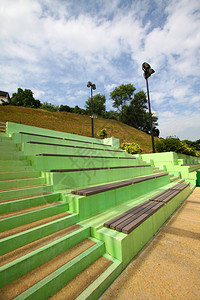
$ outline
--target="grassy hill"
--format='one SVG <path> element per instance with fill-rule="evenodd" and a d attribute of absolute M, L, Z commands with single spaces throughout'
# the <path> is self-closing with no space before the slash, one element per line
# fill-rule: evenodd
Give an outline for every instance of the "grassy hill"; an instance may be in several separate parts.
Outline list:
<path fill-rule="evenodd" d="M 89 116 L 70 113 L 64 112 L 50 112 L 45 110 L 39 109 L 34 109 L 25 107 L 9 106 L 0 106 L 0 122 L 7 122 L 7 121 L 29 125 L 44 128 L 87 136 L 91 136 L 91 120 Z M 148 153 L 152 152 L 151 140 L 151 136 L 141 131 L 122 123 L 118 121 L 100 118 L 96 118 L 98 119 L 94 119 L 94 134 L 97 138 L 97 131 L 106 128 L 109 137 L 114 137 L 120 139 L 120 144 L 123 142 L 134 142 L 138 144 L 142 147 L 144 153 Z"/>

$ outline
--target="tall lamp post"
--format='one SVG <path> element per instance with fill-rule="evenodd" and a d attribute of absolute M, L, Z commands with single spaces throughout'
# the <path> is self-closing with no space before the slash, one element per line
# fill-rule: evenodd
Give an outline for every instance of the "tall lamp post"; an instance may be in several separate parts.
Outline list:
<path fill-rule="evenodd" d="M 155 74 L 155 72 L 148 63 L 144 62 L 142 65 L 142 69 L 144 72 L 144 77 L 146 81 L 147 91 L 148 106 L 149 110 L 150 126 L 151 131 L 152 147 L 153 153 L 155 153 L 154 138 L 153 131 L 152 120 L 152 116 L 150 103 L 149 90 L 148 83 L 148 79 L 154 72 Z"/>
<path fill-rule="evenodd" d="M 95 84 L 91 84 L 93 83 L 89 81 L 87 83 L 87 87 L 91 87 L 91 121 L 92 133 L 92 137 L 94 137 L 94 132 L 93 117 L 93 99 L 92 90 L 95 90 L 96 89 L 96 85 Z"/>

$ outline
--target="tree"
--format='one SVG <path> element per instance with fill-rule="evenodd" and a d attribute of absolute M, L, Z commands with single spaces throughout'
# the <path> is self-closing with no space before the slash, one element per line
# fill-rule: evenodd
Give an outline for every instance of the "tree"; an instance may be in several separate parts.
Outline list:
<path fill-rule="evenodd" d="M 113 101 L 113 107 L 117 108 L 119 112 L 119 120 L 126 124 L 143 131 L 150 134 L 151 129 L 150 125 L 149 114 L 147 111 L 147 99 L 146 95 L 144 91 L 140 91 L 136 93 L 134 93 L 136 89 L 132 84 L 123 84 L 113 90 L 110 94 L 110 96 Z M 154 136 L 159 136 L 159 130 L 155 127 L 158 126 L 157 120 L 159 119 L 155 116 L 152 116 L 152 123 Z"/>
<path fill-rule="evenodd" d="M 134 91 L 137 89 L 133 86 L 134 85 L 130 83 L 128 84 L 122 84 L 118 87 L 117 87 L 110 93 L 110 97 L 113 101 L 113 107 L 117 108 L 119 112 L 123 112 L 124 109 L 128 101 L 131 101 L 133 98 Z"/>
<path fill-rule="evenodd" d="M 57 112 L 59 110 L 59 106 L 56 106 L 48 102 L 44 102 L 41 106 L 41 108 L 51 112 Z"/>
<path fill-rule="evenodd" d="M 39 108 L 41 106 L 41 102 L 33 97 L 33 93 L 30 89 L 26 89 L 24 90 L 20 88 L 18 88 L 17 93 L 13 93 L 12 97 L 11 98 L 11 105 L 20 106 L 35 108 Z"/>
<path fill-rule="evenodd" d="M 105 95 L 101 95 L 100 93 L 93 96 L 93 114 L 96 115 L 101 116 L 103 117 L 105 113 L 106 108 L 105 105 L 106 99 Z M 85 103 L 86 112 L 87 114 L 91 114 L 91 105 L 92 107 L 91 97 L 89 97 L 87 101 Z"/>
<path fill-rule="evenodd" d="M 64 111 L 73 113 L 71 112 L 73 112 L 73 108 L 72 108 L 67 105 L 62 105 L 59 107 L 59 111 Z"/>
<path fill-rule="evenodd" d="M 73 108 L 72 112 L 74 113 L 83 115 L 86 114 L 85 110 L 81 108 L 77 105 Z"/>

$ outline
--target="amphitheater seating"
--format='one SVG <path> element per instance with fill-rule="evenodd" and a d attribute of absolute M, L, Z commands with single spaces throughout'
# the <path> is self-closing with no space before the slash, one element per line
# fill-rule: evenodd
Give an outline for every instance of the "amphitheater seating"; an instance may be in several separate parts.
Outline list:
<path fill-rule="evenodd" d="M 166 176 L 169 174 L 167 173 L 158 173 L 160 174 L 155 174 L 153 175 L 140 177 L 128 180 L 121 181 L 112 183 L 104 184 L 106 185 L 95 186 L 83 189 L 76 190 L 71 192 L 72 194 L 79 195 L 87 196 L 97 194 L 102 192 L 109 191 L 114 189 L 123 187 L 141 182 L 148 181 L 146 180 L 154 179 L 159 177 Z"/>
<path fill-rule="evenodd" d="M 186 183 L 180 183 L 171 188 L 170 188 L 150 199 L 135 207 L 134 207 L 127 211 L 104 223 L 104 226 L 111 229 L 123 232 L 124 233 L 128 234 L 131 232 L 138 226 L 158 210 L 165 204 L 169 201 L 188 186 L 190 184 Z"/>
<path fill-rule="evenodd" d="M 182 179 L 170 182 L 170 174 L 154 168 L 139 157 L 135 157 L 118 148 L 119 142 L 113 138 L 102 140 L 13 123 L 7 122 L 5 134 L 0 133 L 0 253 L 1 257 L 0 266 L 0 298 L 5 299 L 11 297 L 17 299 L 47 299 L 56 293 L 59 300 L 60 294 L 69 295 L 69 290 L 74 282 L 75 287 L 71 299 L 97 299 L 101 294 L 159 229 L 174 211 L 186 198 L 192 190 L 191 186 Z M 84 279 L 93 269 L 97 274 L 82 290 L 76 276 L 80 274 Z"/>

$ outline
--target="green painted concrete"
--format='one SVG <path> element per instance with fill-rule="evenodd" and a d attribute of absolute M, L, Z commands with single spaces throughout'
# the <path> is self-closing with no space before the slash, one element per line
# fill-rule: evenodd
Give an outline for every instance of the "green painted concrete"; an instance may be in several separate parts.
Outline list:
<path fill-rule="evenodd" d="M 27 196 L 39 194 L 53 192 L 53 187 L 49 185 L 45 185 L 47 186 L 40 186 L 24 188 L 4 191 L 0 191 L 0 199 L 3 200 L 8 200 L 14 198 L 25 197 Z"/>
<path fill-rule="evenodd" d="M 104 251 L 104 245 L 102 242 L 95 240 L 96 244 L 91 247 L 66 264 L 61 267 L 51 274 L 17 297 L 15 298 L 16 300 L 27 299 L 46 299 L 51 296 L 64 286 L 68 282 L 82 271 L 89 265 L 95 261 L 98 258 L 103 255 Z"/>
<path fill-rule="evenodd" d="M 53 194 L 42 195 L 29 198 L 25 198 L 18 200 L 5 202 L 5 203 L 2 202 L 0 206 L 0 214 L 11 212 L 24 209 L 27 208 L 35 206 L 62 200 L 61 199 L 61 197 L 60 193 L 51 193 Z"/>
<path fill-rule="evenodd" d="M 40 185 L 45 184 L 45 178 L 39 177 L 35 178 L 26 178 L 20 179 L 4 180 L 0 181 L 0 190 L 7 189 L 23 187 L 29 186 Z"/>
<path fill-rule="evenodd" d="M 49 171 L 53 169 L 64 169 L 69 168 L 67 169 L 86 168 L 92 168 L 96 167 L 97 168 L 106 167 L 123 166 L 138 165 L 138 160 L 134 159 L 120 158 L 118 157 L 114 158 L 114 157 L 110 158 L 110 156 L 106 157 L 105 158 L 102 154 L 100 157 L 94 157 L 90 156 L 86 157 L 79 155 L 78 157 L 73 155 L 69 157 L 65 156 L 31 156 L 30 159 L 31 160 L 34 167 L 38 170 Z"/>
<path fill-rule="evenodd" d="M 96 194 L 90 196 L 86 196 L 66 195 L 66 200 L 69 204 L 69 210 L 75 212 L 79 214 L 79 221 L 83 220 L 108 209 L 111 207 L 114 207 L 121 203 L 125 202 L 131 199 L 133 199 L 160 187 L 169 183 L 170 179 L 169 175 L 157 178 L 134 184 L 104 192 Z"/>
<path fill-rule="evenodd" d="M 60 268 L 17 297 L 16 299 L 46 299 L 60 289 L 70 280 L 98 258 L 103 255 L 113 261 L 112 265 L 80 295 L 77 299 L 96 299 L 152 237 L 169 217 L 187 197 L 195 186 L 195 172 L 199 159 L 173 153 L 137 155 L 135 159 L 125 159 L 132 156 L 123 151 L 119 151 L 119 140 L 112 138 L 101 140 L 40 128 L 7 122 L 7 134 L 0 134 L 0 170 L 7 173 L 0 174 L 0 188 L 16 188 L 8 191 L 0 191 L 0 200 L 6 200 L 19 197 L 25 197 L 24 199 L 5 202 L 0 204 L 0 213 L 4 213 L 55 201 L 64 201 L 54 206 L 41 209 L 0 220 L 2 231 L 66 211 L 73 214 L 5 238 L 0 240 L 0 255 L 23 246 L 78 222 L 85 227 L 73 233 L 26 255 L 0 268 L 2 281 L 2 286 L 27 272 L 90 236 L 94 237 L 96 244 L 71 261 Z M 128 235 L 103 227 L 104 222 L 159 193 L 178 183 L 169 179 L 173 175 L 175 179 L 181 177 L 179 182 L 184 181 L 184 176 L 188 175 L 189 180 L 192 184 L 176 196 Z M 156 172 L 156 168 L 170 171 L 171 175 L 165 176 L 98 194 L 85 197 L 69 194 L 71 189 L 127 179 L 142 176 Z M 147 161 L 153 167 L 140 167 L 131 169 L 87 171 L 80 171 L 65 173 L 49 173 L 50 169 L 71 169 L 82 168 L 143 165 Z M 31 184 L 35 182 L 46 183 L 46 186 L 15 189 L 23 186 L 22 181 Z M 68 145 L 73 147 L 54 146 L 28 143 L 28 141 Z M 36 156 L 43 153 L 70 155 L 76 155 L 79 157 L 71 156 Z M 50 138 L 19 134 L 19 131 L 49 136 Z M 36 196 L 44 192 L 50 192 L 50 195 Z M 185 163 L 196 164 L 191 166 L 181 166 Z M 32 198 L 25 198 L 30 195 L 36 195 Z M 76 141 L 66 141 L 62 139 L 71 139 Z M 34 170 L 42 171 L 41 175 Z M 24 170 L 32 170 L 29 174 Z M 36 182 L 31 178 L 37 177 Z M 59 193 L 53 192 L 60 189 Z"/>
<path fill-rule="evenodd" d="M 14 133 L 24 132 L 29 133 L 44 135 L 50 136 L 53 137 L 57 137 L 62 138 L 71 139 L 79 141 L 79 140 L 88 142 L 93 143 L 95 143 L 104 144 L 104 141 L 99 139 L 82 136 L 74 134 L 66 133 L 48 129 L 31 126 L 20 124 L 9 122 L 7 122 L 6 125 L 6 133 L 10 136 Z M 111 144 L 112 139 L 108 140 L 106 138 L 105 144 L 110 144 Z M 115 140 L 114 138 L 113 141 Z"/>
<path fill-rule="evenodd" d="M 0 219 L 0 232 L 2 232 L 19 226 L 23 225 L 48 217 L 64 212 L 68 210 L 68 204 L 62 203 L 64 204 L 59 204 L 44 208 L 35 210 L 30 212 L 24 213 L 10 217 L 4 218 L 5 219 Z"/>
<path fill-rule="evenodd" d="M 118 260 L 115 259 L 111 256 L 107 254 L 106 254 L 103 256 L 112 261 L 113 261 L 113 264 L 103 273 L 86 289 L 76 298 L 76 300 L 91 299 L 97 299 L 102 293 L 114 280 L 121 272 L 123 268 L 122 267 L 122 263 Z"/>
<path fill-rule="evenodd" d="M 12 135 L 12 139 L 15 144 L 20 144 L 26 143 L 31 141 L 38 142 L 49 143 L 73 146 L 89 148 L 87 147 L 93 147 L 99 149 L 110 149 L 112 148 L 108 146 L 106 146 L 110 144 L 99 143 L 99 141 L 94 143 L 88 143 L 88 141 L 76 140 L 71 140 L 56 138 L 40 136 L 36 136 L 27 134 L 13 133 Z"/>
<path fill-rule="evenodd" d="M 39 177 L 41 175 L 39 171 L 26 171 L 24 170 L 20 172 L 14 171 L 10 171 L 2 173 L 0 171 L 0 181 L 3 180 L 10 180 L 21 179 L 28 178 Z"/>
<path fill-rule="evenodd" d="M 77 214 L 73 214 L 44 224 L 25 231 L 10 236 L 2 239 L 0 241 L 0 255 L 2 255 L 27 244 L 44 237 L 55 232 L 63 229 L 78 222 Z"/>
<path fill-rule="evenodd" d="M 50 243 L 19 258 L 1 267 L 0 268 L 0 277 L 1 275 L 0 287 L 1 287 L 16 279 L 53 258 L 70 248 L 89 237 L 90 233 L 90 229 L 86 227 L 87 228 L 82 228 Z"/>
<path fill-rule="evenodd" d="M 57 172 L 45 173 L 46 181 L 47 184 L 51 184 L 54 186 L 54 190 L 72 189 L 84 187 L 101 184 L 128 179 L 130 179 L 141 176 L 146 175 L 152 174 L 152 166 L 146 167 L 137 167 L 132 168 L 114 169 L 105 169 L 81 171 L 66 172 Z"/>
<path fill-rule="evenodd" d="M 37 144 L 29 143 L 23 143 L 22 146 L 22 150 L 24 153 L 24 155 L 30 156 L 44 153 L 51 154 L 72 155 L 79 155 L 100 156 L 119 156 L 123 157 L 125 156 L 125 152 L 118 149 L 117 150 L 111 149 L 107 149 L 102 150 L 95 147 L 97 145 L 90 146 L 88 150 L 88 148 L 83 148 L 64 146 L 58 143 L 59 142 L 54 145 Z"/>
<path fill-rule="evenodd" d="M 180 172 L 181 176 L 182 177 L 180 178 L 193 179 L 193 176 L 191 176 L 191 172 L 199 169 L 200 167 L 200 158 L 198 158 L 194 156 L 190 156 L 174 152 L 164 152 L 162 153 L 157 153 L 137 155 L 134 157 L 139 157 L 145 161 L 152 164 L 153 165 L 164 169 L 169 172 L 175 171 L 176 172 Z M 193 164 L 190 166 L 184 166 L 181 164 Z"/>

